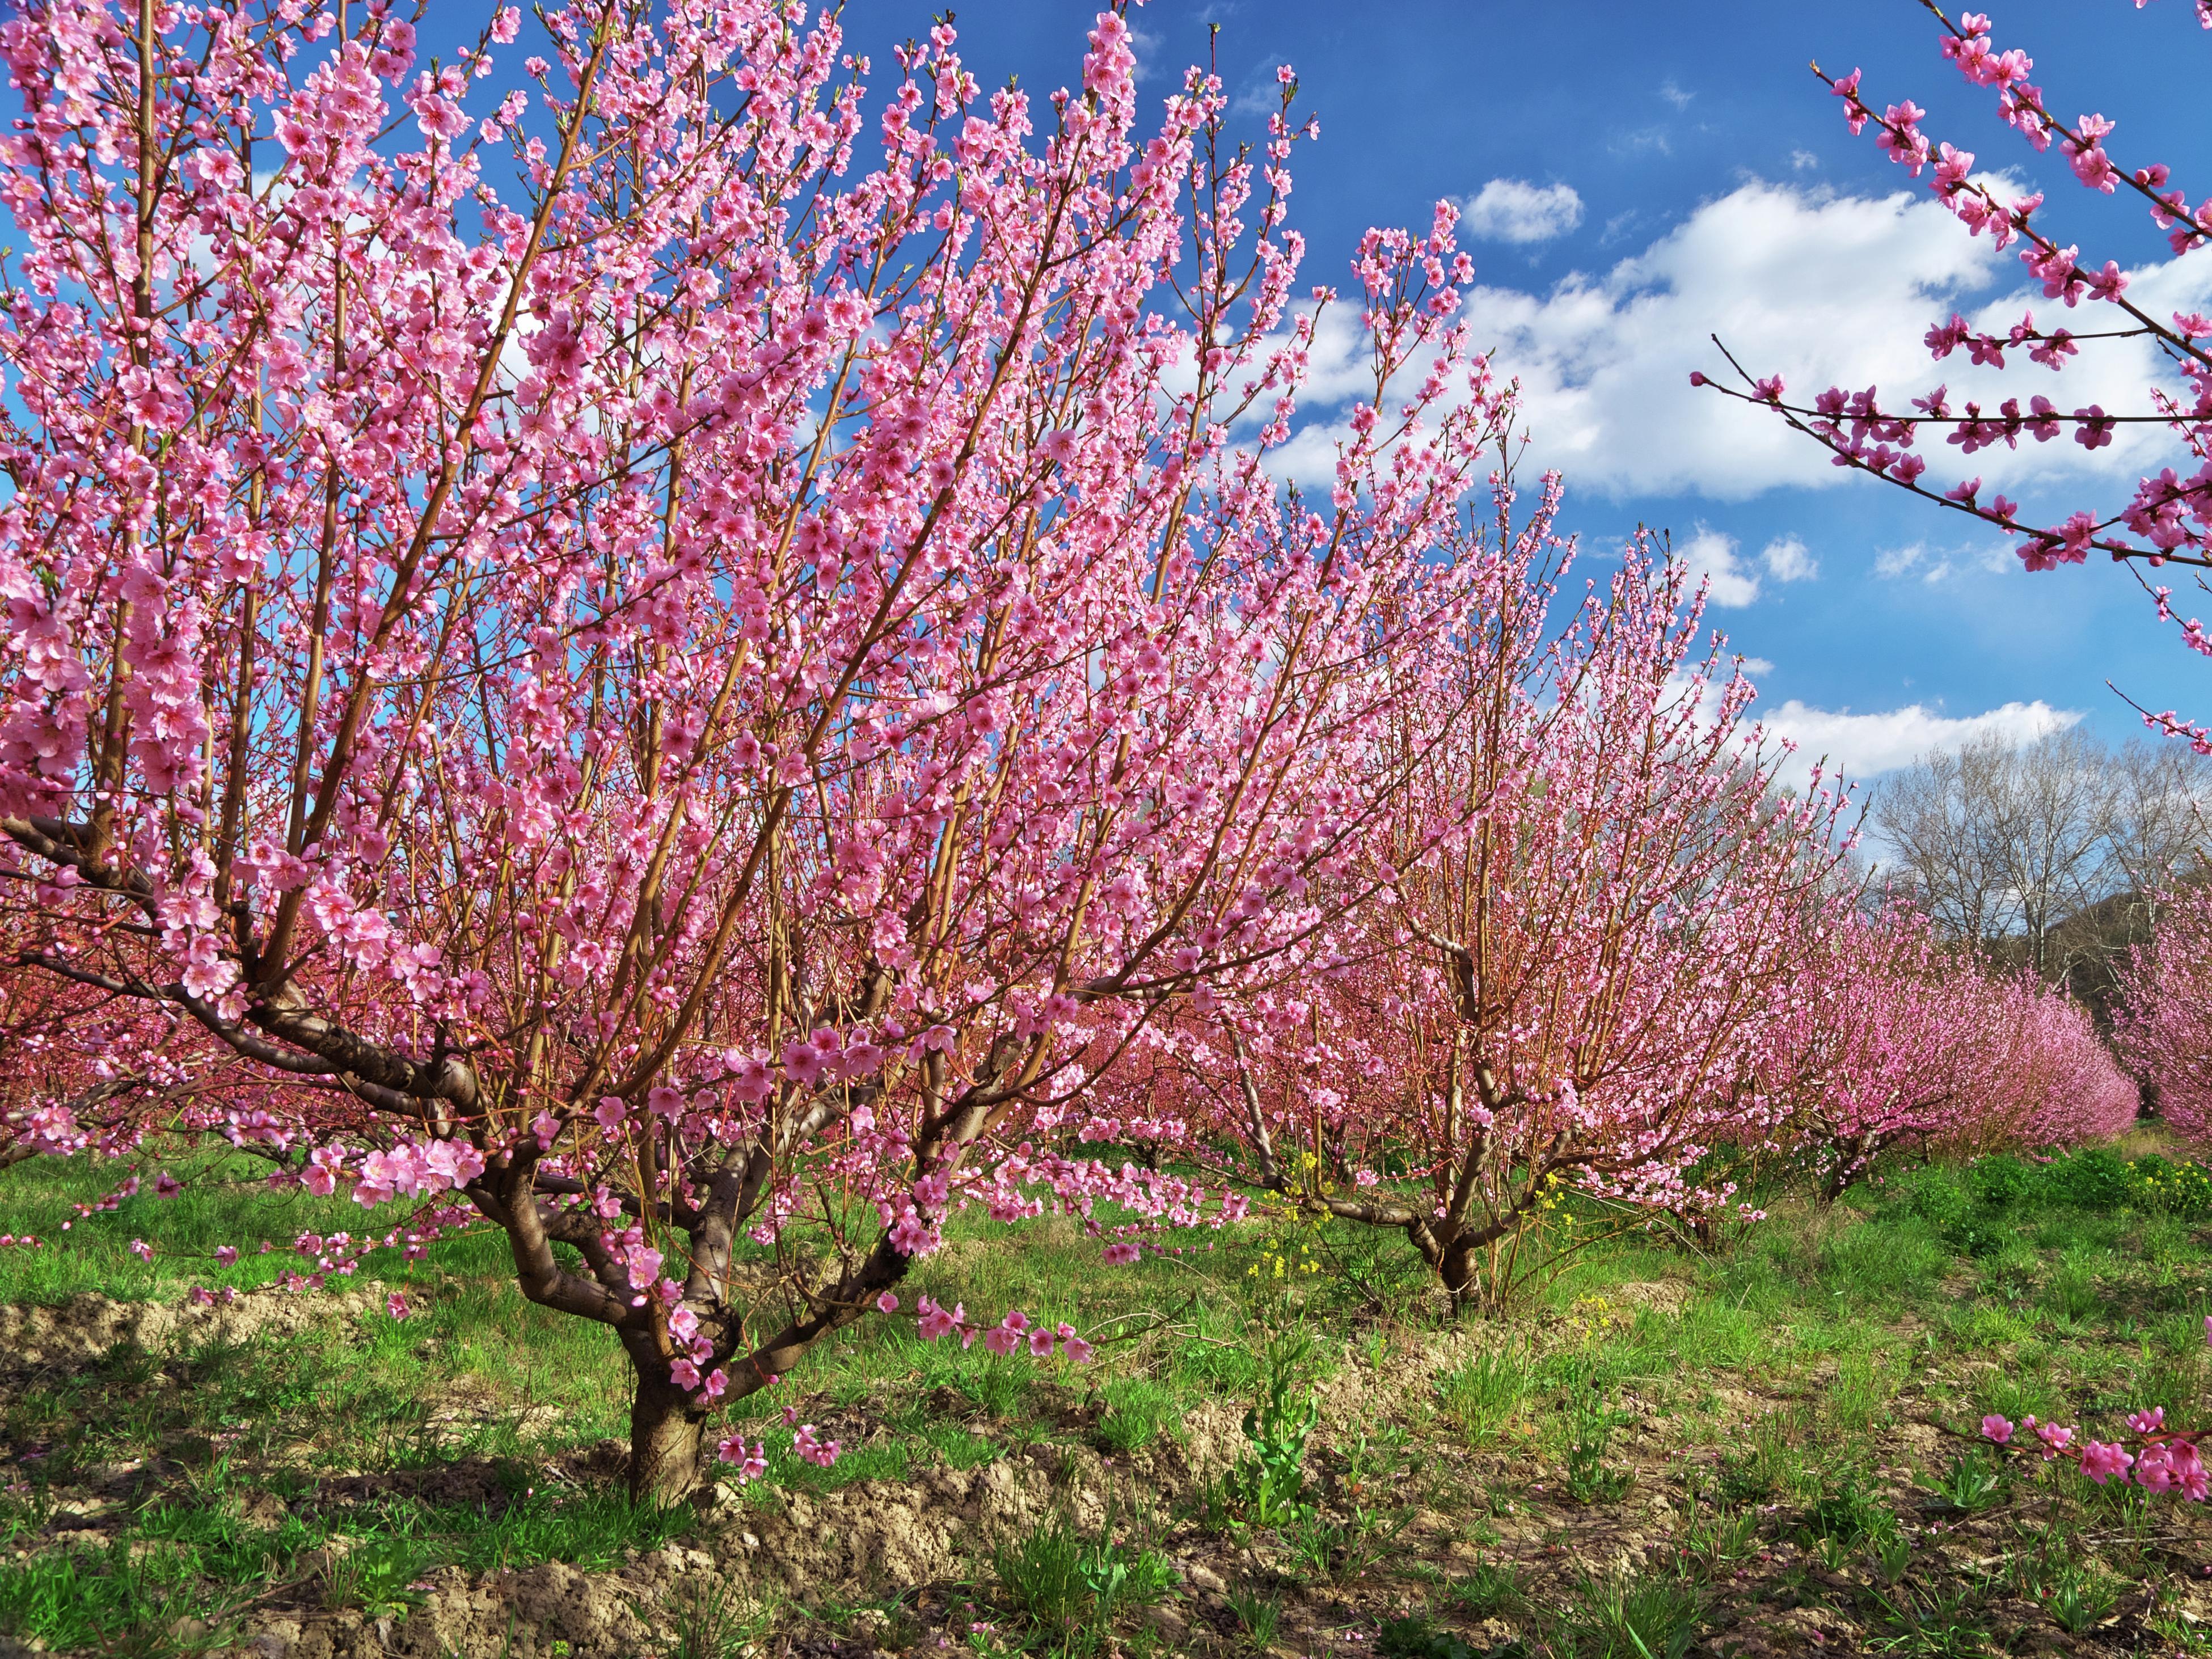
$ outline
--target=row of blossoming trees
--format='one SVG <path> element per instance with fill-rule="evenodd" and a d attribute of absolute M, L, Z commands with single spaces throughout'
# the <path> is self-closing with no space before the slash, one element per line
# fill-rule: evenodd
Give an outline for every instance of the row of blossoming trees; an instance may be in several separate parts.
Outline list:
<path fill-rule="evenodd" d="M 1632 1206 L 1711 1215 L 1735 1196 L 1699 1173 L 1729 1146 L 1802 1156 L 1837 1193 L 1888 1147 L 2063 1143 L 2125 1121 L 2134 1098 L 2070 1006 L 1981 975 L 1842 880 L 1848 796 L 1827 779 L 1785 793 L 1681 574 L 1644 543 L 1577 588 L 1553 525 L 1558 484 L 1518 500 L 1504 476 L 1515 406 L 1455 317 L 1471 271 L 1452 215 L 1360 244 L 1350 297 L 1293 287 L 1303 245 L 1285 223 L 1294 83 L 1251 149 L 1229 140 L 1220 81 L 1198 70 L 1140 127 L 1127 24 L 1103 12 L 1070 91 L 981 94 L 946 25 L 900 52 L 890 94 L 872 106 L 835 19 L 767 0 L 585 0 L 546 12 L 544 54 L 515 61 L 516 9 L 434 69 L 397 9 L 260 0 L 227 10 L 46 0 L 0 26 L 26 118 L 0 150 L 15 247 L 0 312 L 0 1082 L 13 1150 L 127 1155 L 160 1135 L 220 1135 L 285 1185 L 410 1208 L 389 1242 L 464 1223 L 500 1229 L 531 1301 L 611 1328 L 634 1373 L 633 1486 L 665 1497 L 695 1482 L 709 1419 L 864 1316 L 1080 1358 L 1081 1335 L 900 1294 L 957 1212 L 1011 1224 L 1053 1206 L 1152 1229 L 1221 1225 L 1259 1204 L 1400 1231 L 1454 1297 L 1560 1186 Z M 1277 481 L 1321 308 L 1357 307 L 1374 362 L 1322 488 Z"/>

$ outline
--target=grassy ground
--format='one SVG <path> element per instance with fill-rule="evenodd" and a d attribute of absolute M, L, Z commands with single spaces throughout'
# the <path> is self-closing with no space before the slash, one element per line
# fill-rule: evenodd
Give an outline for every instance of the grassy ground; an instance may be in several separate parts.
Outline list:
<path fill-rule="evenodd" d="M 714 1510 L 634 1510 L 619 1495 L 625 1376 L 605 1333 L 528 1307 L 507 1284 L 495 1238 L 463 1236 L 305 1299 L 253 1291 L 289 1261 L 252 1255 L 218 1269 L 217 1243 L 362 1225 L 356 1206 L 252 1190 L 129 1199 L 44 1249 L 0 1248 L 0 1297 L 30 1335 L 0 1348 L 0 1644 L 71 1652 L 207 1651 L 268 1629 L 374 1631 L 378 1644 L 422 1652 L 434 1590 L 556 1561 L 616 1581 L 642 1560 L 692 1561 L 690 1576 L 635 1591 L 629 1633 L 601 1650 L 693 1659 L 743 1652 L 1369 1653 L 1418 1659 L 1475 1656 L 2212 1650 L 2212 1529 L 2198 1510 L 1996 1457 L 1971 1435 L 1984 1412 L 2113 1425 L 2138 1405 L 2198 1421 L 2212 1291 L 2212 1184 L 2187 1167 L 2099 1155 L 2042 1169 L 2000 1158 L 1962 1170 L 1909 1170 L 1831 1212 L 1781 1200 L 1773 1218 L 1707 1256 L 1638 1237 L 1594 1245 L 1502 1319 L 1445 1317 L 1401 1238 L 1305 1226 L 1256 1227 L 1115 1271 L 1065 1222 L 955 1239 L 913 1285 L 989 1314 L 1009 1305 L 1111 1339 L 1085 1370 L 916 1342 L 908 1326 L 872 1322 L 742 1413 L 771 1445 L 771 1482 Z M 1034 1525 L 961 1534 L 926 1576 L 894 1583 L 859 1565 L 799 1584 L 732 1565 L 799 1500 L 842 1516 L 1000 1465 L 1040 1484 Z M 106 1299 L 172 1304 L 193 1285 L 235 1285 L 287 1321 L 71 1349 L 70 1322 L 122 1331 Z M 101 1188 L 94 1170 L 34 1162 L 0 1176 L 0 1231 L 48 1236 Z M 826 1471 L 790 1456 L 786 1403 L 848 1449 Z M 489 1656 L 593 1650 L 510 1621 Z M 385 1290 L 403 1289 L 414 1314 L 391 1320 Z"/>

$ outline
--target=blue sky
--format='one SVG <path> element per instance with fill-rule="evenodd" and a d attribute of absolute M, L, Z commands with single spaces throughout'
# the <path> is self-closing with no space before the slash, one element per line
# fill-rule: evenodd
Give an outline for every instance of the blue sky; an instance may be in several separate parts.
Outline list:
<path fill-rule="evenodd" d="M 1851 140 L 1807 60 L 1838 74 L 1862 65 L 1876 103 L 1911 96 L 1934 112 L 1929 129 L 2050 191 L 2049 223 L 2190 304 L 2212 298 L 2212 252 L 2167 270 L 2165 243 L 2133 208 L 2089 196 L 1995 120 L 1990 100 L 1938 57 L 1927 15 L 1909 0 L 1824 4 L 1461 0 L 1346 5 L 1311 0 L 1157 0 L 1138 14 L 1146 96 L 1164 95 L 1221 24 L 1219 60 L 1231 88 L 1268 98 L 1277 63 L 1294 64 L 1322 140 L 1300 149 L 1293 221 L 1310 238 L 1309 277 L 1340 283 L 1352 244 L 1368 224 L 1422 224 L 1437 197 L 1473 204 L 1482 330 L 1528 388 L 1536 456 L 1566 471 L 1569 523 L 1595 555 L 1641 520 L 1716 575 L 1714 620 L 1760 668 L 1761 709 L 1774 725 L 1869 775 L 1984 726 L 2031 731 L 2039 703 L 2117 739 L 2139 729 L 2106 678 L 2152 708 L 2212 708 L 2211 682 L 2123 573 L 2108 566 L 2028 576 L 1997 538 L 1827 463 L 1805 440 L 1685 384 L 1688 368 L 1717 366 L 1705 336 L 1717 330 L 1760 373 L 1783 369 L 1796 389 L 1875 381 L 1897 400 L 1960 373 L 1927 362 L 1918 335 L 1954 305 L 2006 312 L 2026 273 L 1972 240 L 1867 139 Z M 2056 110 L 2118 118 L 2112 148 L 2128 166 L 2165 158 L 2191 191 L 2189 77 L 2145 70 L 2212 56 L 2186 0 L 1999 4 L 1997 44 L 2026 46 Z M 1095 4 L 1064 0 L 969 0 L 957 8 L 964 55 L 988 87 L 1012 71 L 1039 91 L 1073 81 Z M 1979 471 L 2032 506 L 2119 500 L 2148 457 L 2051 447 L 2000 465 L 1934 459 L 1931 477 Z M 2017 392 L 2139 410 L 2145 359 L 2122 356 L 2091 370 L 2014 369 Z M 902 0 L 854 0 L 846 15 L 854 44 L 883 45 L 927 27 L 923 10 Z M 1329 409 L 1308 416 L 1325 437 Z"/>

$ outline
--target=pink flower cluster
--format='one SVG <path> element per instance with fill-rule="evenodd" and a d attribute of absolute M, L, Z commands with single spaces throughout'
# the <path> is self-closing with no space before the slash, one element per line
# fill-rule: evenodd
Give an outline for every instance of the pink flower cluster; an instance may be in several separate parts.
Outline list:
<path fill-rule="evenodd" d="M 997 1324 L 985 1328 L 966 1321 L 963 1304 L 948 1311 L 926 1294 L 919 1301 L 917 1332 L 927 1342 L 957 1334 L 963 1349 L 971 1346 L 980 1335 L 988 1351 L 1005 1357 L 1024 1352 L 1036 1358 L 1050 1358 L 1055 1351 L 1078 1364 L 1089 1363 L 1094 1348 L 1066 1322 L 1052 1327 L 1033 1323 L 1018 1310 L 1009 1310 Z"/>
<path fill-rule="evenodd" d="M 2129 1414 L 2126 1425 L 2138 1438 L 2133 1453 L 2122 1443 L 2087 1439 L 2076 1446 L 2075 1428 L 2038 1422 L 2029 1414 L 2017 1428 L 2033 1432 L 2045 1462 L 2069 1456 L 2089 1479 L 2103 1486 L 2116 1478 L 2131 1480 L 2148 1492 L 2175 1494 L 2191 1502 L 2203 1502 L 2212 1496 L 2212 1472 L 2200 1456 L 2197 1443 L 2205 1431 L 2168 1430 L 2163 1407 L 2154 1407 Z M 2004 1447 L 2014 1442 L 2017 1425 L 2000 1414 L 1991 1413 L 1981 1419 L 1980 1433 L 1990 1443 Z M 2207 1343 L 2212 1345 L 2212 1315 L 2203 1320 Z"/>
<path fill-rule="evenodd" d="M 749 1444 L 741 1433 L 723 1438 L 718 1443 L 717 1455 L 721 1462 L 733 1466 L 738 1484 L 743 1485 L 764 1478 L 767 1468 L 766 1442 L 759 1441 Z"/>
<path fill-rule="evenodd" d="M 721 1400 L 729 1386 L 726 1371 L 721 1367 L 702 1370 L 710 1364 L 715 1352 L 714 1340 L 702 1330 L 699 1316 L 693 1309 L 680 1303 L 681 1288 L 667 1279 L 659 1286 L 659 1298 L 667 1306 L 666 1328 L 671 1342 L 684 1352 L 671 1367 L 671 1380 L 688 1393 L 698 1393 L 709 1403 Z"/>

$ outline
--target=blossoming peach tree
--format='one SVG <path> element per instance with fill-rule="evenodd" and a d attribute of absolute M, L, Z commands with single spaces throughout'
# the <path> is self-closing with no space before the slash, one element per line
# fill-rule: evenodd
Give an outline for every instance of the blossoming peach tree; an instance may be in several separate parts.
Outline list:
<path fill-rule="evenodd" d="M 1838 465 L 1858 469 L 2013 537 L 2027 568 L 2043 572 L 2101 553 L 2127 568 L 2192 651 L 2212 656 L 2212 641 L 2197 619 L 2178 617 L 2170 587 L 2147 574 L 2170 565 L 2212 568 L 2212 319 L 2194 313 L 2157 314 L 2129 294 L 2130 277 L 2118 263 L 2061 243 L 2038 222 L 2042 194 L 2012 195 L 2001 181 L 1975 175 L 1975 155 L 1926 132 L 1926 112 L 1909 98 L 1876 108 L 1857 70 L 1826 81 L 1855 135 L 1874 127 L 1876 144 L 1915 177 L 1927 176 L 1936 198 L 1974 235 L 1988 234 L 1997 249 L 2012 247 L 2045 297 L 2071 313 L 2088 302 L 2110 325 L 2076 329 L 2026 313 L 2001 332 L 1976 328 L 1957 313 L 1930 326 L 1925 343 L 1939 362 L 1963 350 L 1975 366 L 2006 370 L 2009 356 L 2061 373 L 2087 343 L 2128 337 L 2151 342 L 2179 381 L 2179 389 L 2150 385 L 2143 409 L 2111 413 L 2095 402 L 2068 410 L 2040 393 L 1987 408 L 1972 400 L 1954 407 L 1943 385 L 1911 400 L 1911 411 L 1881 404 L 1875 389 L 1826 388 L 1808 404 L 1790 402 L 1782 375 L 1755 375 L 1732 361 L 1740 385 L 1693 374 L 1692 382 L 1765 407 L 1831 451 Z M 1936 0 L 1921 1 L 1937 25 L 1940 52 L 1970 83 L 1995 92 L 1999 118 L 2039 154 L 2057 147 L 2079 185 L 2095 194 L 2130 197 L 2183 258 L 2212 242 L 2212 196 L 2192 203 L 2164 161 L 2129 167 L 2106 143 L 2118 125 L 2098 112 L 2066 120 L 2051 111 L 2026 50 L 1998 46 L 1989 15 L 1969 11 L 1954 17 Z M 2026 516 L 2020 504 L 1984 489 L 1980 477 L 1925 482 L 1930 434 L 1967 459 L 1984 450 L 2069 439 L 2092 452 L 2110 446 L 2122 424 L 2165 428 L 2180 459 L 2138 481 L 2126 501 L 2080 506 L 2062 518 Z M 2168 1427 L 2161 1404 L 2130 1416 L 2133 1443 L 2083 1439 L 2075 1427 L 2027 1424 L 2045 1459 L 2069 1458 L 2100 1483 L 2118 1476 L 2201 1501 L 2212 1488 L 2195 1448 L 2202 1431 Z M 2212 728 L 2174 712 L 2139 709 L 2147 725 L 2212 754 Z M 1981 1426 L 1994 1444 L 2014 1443 L 2015 1425 L 1994 1416 Z M 2160 963 L 2137 962 L 2137 992 L 2156 983 Z M 2198 21 L 2212 30 L 2212 0 L 2196 0 Z M 2136 1051 L 2155 1036 L 2137 1024 Z"/>
<path fill-rule="evenodd" d="M 1517 532 L 1504 501 L 1487 557 L 1464 560 L 1481 600 L 1449 699 L 1474 711 L 1457 720 L 1425 718 L 1417 702 L 1396 736 L 1409 760 L 1381 848 L 1380 886 L 1307 990 L 1231 1004 L 1218 1045 L 1238 1092 L 1222 1109 L 1223 1143 L 1238 1148 L 1241 1176 L 1291 1207 L 1404 1232 L 1456 1303 L 1495 1301 L 1516 1279 L 1522 1231 L 1567 1190 L 1614 1201 L 1632 1213 L 1727 1205 L 1729 1194 L 1701 1191 L 1692 1170 L 1716 1143 L 1771 1127 L 1753 1074 L 1762 1042 L 1803 961 L 1802 915 L 1825 903 L 1824 886 L 1846 842 L 1847 793 L 1831 787 L 1792 795 L 1776 788 L 1776 757 L 1741 720 L 1752 687 L 1701 628 L 1702 601 L 1680 568 L 1638 543 L 1547 637 L 1546 619 L 1566 560 L 1550 532 L 1556 486 Z M 1416 744 L 1427 729 L 1448 730 L 1446 742 Z"/>
<path fill-rule="evenodd" d="M 1806 940 L 1807 958 L 1771 1030 L 1760 1068 L 1781 1146 L 1812 1173 L 1822 1201 L 1832 1202 L 1874 1171 L 1883 1155 L 1902 1147 L 1963 1157 L 2003 1148 L 2040 1149 L 2105 1139 L 2125 1130 L 2137 1115 L 2136 1089 L 2120 1072 L 2078 1003 L 2025 979 L 1994 976 L 1970 952 L 1942 946 L 1925 917 L 1901 904 L 1835 907 L 1816 918 Z"/>
<path fill-rule="evenodd" d="M 2132 1067 L 2155 1088 L 2160 1119 L 2195 1143 L 2212 1141 L 2212 892 L 2202 888 L 2183 892 L 2161 906 L 2153 939 L 2133 951 L 2121 977 L 2121 997 L 2113 1016 L 2118 1047 Z"/>
<path fill-rule="evenodd" d="M 420 64 L 413 23 L 392 4 L 261 0 L 226 9 L 44 0 L 0 25 L 23 117 L 0 150 L 14 246 L 1 299 L 0 872 L 10 999 L 33 982 L 161 1029 L 179 1067 L 239 1079 L 167 1116 L 270 1160 L 274 1180 L 502 1230 L 524 1296 L 613 1330 L 633 1371 L 632 1487 L 667 1498 L 696 1481 L 710 1413 L 789 1370 L 827 1334 L 878 1311 L 1036 1353 L 1083 1352 L 1074 1331 L 901 1302 L 900 1282 L 963 1206 L 1005 1220 L 1108 1198 L 1178 1225 L 1218 1222 L 1237 1202 L 1186 1177 L 1073 1155 L 1101 1091 L 1213 981 L 1290 964 L 1363 890 L 1355 849 L 1395 822 L 1407 697 L 1449 716 L 1421 661 L 1448 653 L 1467 604 L 1449 539 L 1467 477 L 1509 415 L 1453 317 L 1470 270 L 1445 208 L 1422 234 L 1371 233 L 1354 267 L 1376 375 L 1326 489 L 1306 498 L 1272 483 L 1264 452 L 1286 439 L 1318 304 L 1290 305 L 1302 243 L 1284 224 L 1294 83 L 1254 149 L 1228 145 L 1220 81 L 1196 70 L 1140 131 L 1127 21 L 1100 13 L 1074 88 L 981 94 L 945 23 L 905 50 L 878 105 L 831 13 L 766 0 L 585 0 L 547 9 L 532 56 L 507 6 L 449 64 Z M 94 1078 L 46 1089 L 40 1135 L 68 1146 Z M 732 1437 L 723 1455 L 757 1474 L 761 1449 Z"/>

